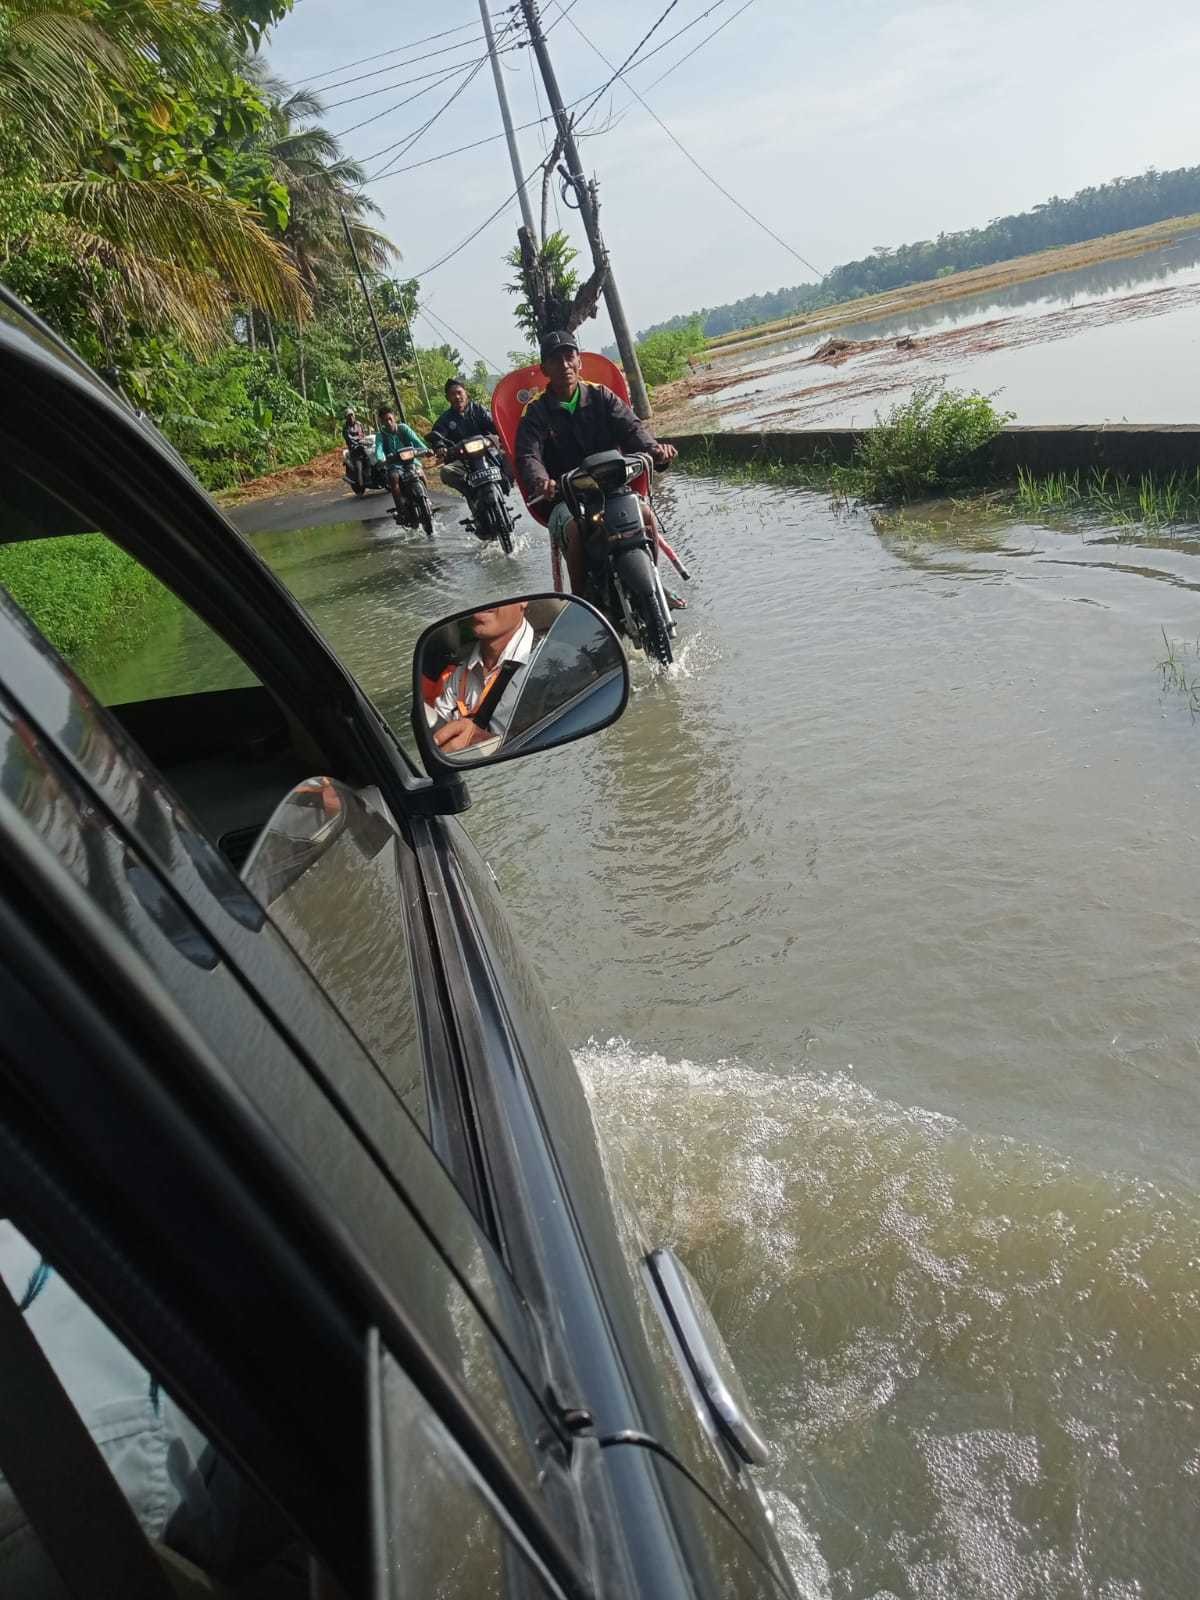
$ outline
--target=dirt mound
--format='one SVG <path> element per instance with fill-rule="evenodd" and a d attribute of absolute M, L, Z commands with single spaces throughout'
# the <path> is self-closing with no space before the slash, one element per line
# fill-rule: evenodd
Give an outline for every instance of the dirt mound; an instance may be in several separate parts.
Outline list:
<path fill-rule="evenodd" d="M 338 447 L 305 464 L 286 468 L 244 483 L 222 493 L 219 498 L 223 504 L 238 504 L 244 501 L 280 495 L 299 493 L 312 489 L 326 487 L 342 477 L 342 448 Z"/>

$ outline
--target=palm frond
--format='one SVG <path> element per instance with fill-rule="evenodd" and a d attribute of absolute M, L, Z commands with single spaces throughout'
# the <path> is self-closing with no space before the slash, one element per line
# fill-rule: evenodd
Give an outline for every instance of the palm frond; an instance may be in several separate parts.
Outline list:
<path fill-rule="evenodd" d="M 57 218 L 52 230 L 77 259 L 99 265 L 108 271 L 108 293 L 92 309 L 93 320 L 111 333 L 123 332 L 119 324 L 140 323 L 148 327 L 169 327 L 178 334 L 187 348 L 198 357 L 209 353 L 225 336 L 232 301 L 214 276 L 154 257 L 142 250 L 129 249 L 100 234 L 95 233 L 64 217 Z"/>
<path fill-rule="evenodd" d="M 281 244 L 269 235 L 251 212 L 234 200 L 215 192 L 198 190 L 180 181 L 89 178 L 47 184 L 47 193 L 57 197 L 64 217 L 123 252 L 143 252 L 188 274 L 212 270 L 240 301 L 255 304 L 277 316 L 306 321 L 311 303 L 296 267 Z"/>

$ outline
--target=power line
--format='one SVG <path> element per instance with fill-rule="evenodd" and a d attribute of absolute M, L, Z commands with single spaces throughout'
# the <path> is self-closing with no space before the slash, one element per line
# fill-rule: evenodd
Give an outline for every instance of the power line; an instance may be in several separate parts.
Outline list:
<path fill-rule="evenodd" d="M 484 55 L 443 104 L 425 123 L 410 136 L 397 142 L 393 149 L 400 147 L 398 156 L 385 168 L 371 175 L 365 182 L 375 182 L 390 175 L 395 166 L 412 147 L 445 112 L 473 81 L 489 58 Z M 497 45 L 514 26 L 515 22 L 511 21 L 497 37 Z"/>
<path fill-rule="evenodd" d="M 526 175 L 519 187 L 513 190 L 497 208 L 492 212 L 464 239 L 432 264 L 415 275 L 419 279 L 425 279 L 471 243 L 516 200 L 521 188 L 526 186 L 541 169 L 541 163 L 537 163 Z"/>
<path fill-rule="evenodd" d="M 490 372 L 498 373 L 504 370 L 444 320 L 436 316 L 426 306 L 420 306 L 417 311 L 433 326 L 436 334 L 439 325 L 443 332 L 443 337 L 446 332 L 454 339 L 463 344 L 483 361 Z"/>
<path fill-rule="evenodd" d="M 371 125 L 438 88 L 455 76 L 460 69 L 453 69 L 415 93 L 354 125 L 339 132 L 335 137 L 341 139 L 366 127 Z M 367 162 L 373 160 L 388 149 L 394 149 L 394 145 L 365 158 Z"/>
<path fill-rule="evenodd" d="M 668 5 L 619 68 L 613 69 L 610 62 L 596 49 L 596 52 L 610 69 L 613 74 L 596 94 L 576 121 L 583 121 L 597 102 L 616 79 L 620 77 L 680 0 L 670 0 Z M 569 8 L 560 15 L 570 22 L 572 27 L 590 44 L 569 14 Z"/>
<path fill-rule="evenodd" d="M 324 71 L 296 81 L 296 86 L 307 84 L 349 69 L 355 66 L 378 61 L 410 49 L 415 49 L 424 44 L 478 27 L 478 21 L 473 21 L 417 39 L 387 51 L 375 51 L 367 57 L 343 63 Z"/>
<path fill-rule="evenodd" d="M 647 86 L 645 92 L 648 92 L 691 58 L 753 4 L 756 0 L 746 0 L 741 6 L 707 35 L 695 46 Z M 695 20 L 699 21 L 708 16 L 718 6 L 712 6 L 709 12 L 703 13 L 702 17 Z M 726 3 L 726 0 L 718 0 L 718 3 Z M 679 37 L 678 33 L 674 37 Z"/>
<path fill-rule="evenodd" d="M 467 71 L 479 61 L 487 59 L 487 55 L 452 65 L 446 64 L 430 72 L 386 84 L 369 91 L 334 102 L 330 102 L 323 108 L 327 111 L 375 97 L 399 88 L 403 88 L 432 79 L 444 81 L 458 73 Z"/>
<path fill-rule="evenodd" d="M 442 152 L 418 162 L 398 167 L 392 167 L 386 175 L 391 176 L 415 170 L 459 154 L 468 152 L 504 138 L 503 131 Z M 729 0 L 717 0 L 708 8 L 634 63 L 628 70 L 632 71 L 640 68 L 684 34 L 705 20 L 722 5 L 727 4 Z M 755 0 L 746 0 L 743 5 L 696 46 L 648 86 L 647 91 L 662 81 L 694 55 L 699 49 L 752 4 Z M 516 126 L 515 132 L 525 131 L 553 121 L 552 116 L 546 115 Z M 586 91 L 574 100 L 567 103 L 566 109 L 570 110 L 592 96 L 596 91 Z M 618 124 L 632 107 L 632 101 L 616 120 Z M 540 98 L 537 94 L 537 80 L 534 74 L 535 97 L 540 111 Z M 523 45 L 512 45 L 511 49 L 523 48 Z M 565 11 L 554 21 L 561 21 Z M 378 156 L 366 157 L 369 162 Z M 572 0 L 573 5 L 579 0 Z"/>
<path fill-rule="evenodd" d="M 394 63 L 387 67 L 380 68 L 373 72 L 363 73 L 325 85 L 317 92 L 323 95 L 346 85 L 358 83 L 419 63 L 423 63 L 435 57 L 477 46 L 482 40 L 482 33 L 477 38 L 465 40 L 432 52 L 425 52 L 407 61 Z M 397 86 L 390 84 L 377 92 L 383 92 L 388 87 Z"/>
<path fill-rule="evenodd" d="M 662 129 L 685 157 L 709 182 L 752 222 L 820 278 L 825 277 L 823 273 L 752 212 L 729 191 L 695 158 L 649 105 L 634 85 L 622 78 L 642 106 Z M 582 31 L 572 19 L 568 19 L 575 30 L 588 46 L 611 68 L 611 64 L 599 49 Z M 622 76 L 623 69 L 615 69 L 612 81 Z M 746 9 L 753 0 L 747 0 Z"/>
<path fill-rule="evenodd" d="M 649 84 L 645 88 L 643 92 L 648 93 L 694 56 L 701 49 L 734 21 L 756 1 L 745 0 L 742 5 L 693 47 Z M 616 118 L 604 131 L 610 132 L 621 123 L 633 107 L 632 99 Z M 695 19 L 695 23 L 704 20 L 722 4 L 726 4 L 728 0 L 716 0 L 715 4 Z M 661 49 L 666 45 L 662 45 L 634 65 L 641 66 Z M 678 31 L 667 44 L 688 30 L 685 28 Z"/>

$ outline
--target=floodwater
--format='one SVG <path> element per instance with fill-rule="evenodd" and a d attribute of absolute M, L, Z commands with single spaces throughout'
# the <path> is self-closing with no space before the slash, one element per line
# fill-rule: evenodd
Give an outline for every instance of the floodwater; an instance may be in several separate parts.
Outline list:
<path fill-rule="evenodd" d="M 1192 235 L 1153 253 L 1052 275 L 985 295 L 970 296 L 903 314 L 763 345 L 715 359 L 699 375 L 713 391 L 696 399 L 676 419 L 678 432 L 709 427 L 739 431 L 871 425 L 876 412 L 906 398 L 918 382 L 939 378 L 952 386 L 996 394 L 996 405 L 1026 424 L 1129 422 L 1188 423 L 1200 420 L 1200 237 Z M 880 342 L 835 367 L 809 359 L 830 338 Z"/>
<path fill-rule="evenodd" d="M 468 828 L 491 863 L 584 1071 L 606 1147 L 654 1242 L 675 1244 L 708 1291 L 775 1451 L 765 1477 L 806 1594 L 831 1600 L 1191 1600 L 1196 1593 L 1200 1456 L 1200 722 L 1157 670 L 1167 636 L 1185 670 L 1200 678 L 1200 542 L 1120 540 L 1098 528 L 1031 526 L 980 513 L 892 532 L 809 493 L 664 479 L 667 532 L 696 573 L 678 666 L 665 676 L 638 662 L 624 720 L 588 742 L 472 777 Z M 436 543 L 366 524 L 264 536 L 257 545 L 393 717 L 405 715 L 411 643 L 420 626 L 454 609 L 547 587 L 544 537 L 524 528 L 514 560 L 481 548 L 444 518 Z M 197 646 L 184 627 L 125 668 L 124 680 L 164 683 Z"/>

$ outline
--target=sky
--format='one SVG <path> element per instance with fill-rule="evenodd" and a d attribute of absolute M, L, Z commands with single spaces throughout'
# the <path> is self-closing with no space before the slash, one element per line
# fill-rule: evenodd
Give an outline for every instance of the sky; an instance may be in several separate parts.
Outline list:
<path fill-rule="evenodd" d="M 676 0 L 645 52 L 691 22 L 697 23 L 628 78 L 694 158 L 791 248 L 762 232 L 700 174 L 620 81 L 585 119 L 582 161 L 599 180 L 603 229 L 629 320 L 636 331 L 664 318 L 816 277 L 792 250 L 822 271 L 873 249 L 974 225 L 1116 176 L 1200 163 L 1194 88 L 1200 74 L 1200 6 L 1189 0 L 955 0 L 913 5 L 894 0 L 756 0 L 658 86 L 649 86 L 745 3 L 733 0 Z M 298 0 L 264 48 L 273 71 L 294 84 L 308 79 L 326 100 L 325 123 L 374 174 L 396 157 L 382 154 L 447 106 L 402 160 L 429 164 L 383 177 L 368 190 L 383 212 L 378 224 L 403 252 L 398 276 L 421 276 L 423 301 L 442 328 L 425 321 L 414 330 L 419 345 L 441 343 L 449 326 L 468 365 L 478 353 L 497 371 L 520 344 L 502 256 L 514 245 L 520 216 L 515 198 L 470 244 L 457 248 L 516 188 L 503 138 L 440 160 L 445 151 L 501 132 L 495 89 L 486 63 L 451 105 L 445 102 L 464 77 L 408 83 L 419 74 L 472 61 L 481 55 L 478 0 L 445 0 L 440 8 L 365 0 Z M 564 101 L 591 94 L 612 76 L 596 51 L 617 67 L 671 0 L 542 0 L 542 14 Z M 515 122 L 547 114 L 527 48 L 502 56 Z M 525 172 L 541 155 L 545 124 L 517 134 Z M 593 349 L 612 341 L 604 311 L 580 332 Z M 579 224 L 560 202 L 552 213 L 584 247 Z M 501 35 L 515 12 L 492 0 L 493 24 Z M 408 51 L 409 42 L 461 26 L 463 30 Z M 379 58 L 348 68 L 374 48 Z"/>

